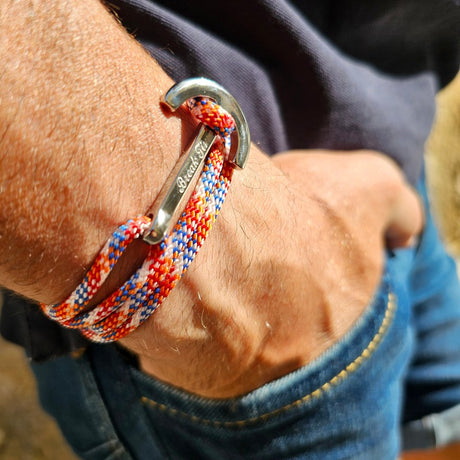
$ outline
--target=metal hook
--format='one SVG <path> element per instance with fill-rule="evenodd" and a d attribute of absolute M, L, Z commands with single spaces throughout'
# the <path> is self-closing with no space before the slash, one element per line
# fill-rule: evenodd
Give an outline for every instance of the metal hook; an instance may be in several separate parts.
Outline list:
<path fill-rule="evenodd" d="M 209 129 L 202 125 L 198 134 L 187 153 L 179 171 L 175 175 L 176 167 L 170 176 L 174 178 L 156 211 L 151 213 L 155 216 L 151 227 L 143 236 L 144 241 L 150 244 L 159 244 L 175 224 L 182 209 L 182 204 L 190 192 L 191 185 L 195 183 L 196 176 L 201 172 L 203 165 L 211 147 L 217 135 Z M 250 136 L 247 121 L 239 105 L 230 93 L 214 81 L 203 78 L 191 78 L 174 85 L 165 95 L 164 102 L 174 111 L 190 98 L 203 96 L 211 98 L 231 114 L 234 119 L 238 136 L 238 145 L 234 157 L 229 160 L 236 168 L 240 169 L 244 168 L 248 157 L 250 145 Z"/>

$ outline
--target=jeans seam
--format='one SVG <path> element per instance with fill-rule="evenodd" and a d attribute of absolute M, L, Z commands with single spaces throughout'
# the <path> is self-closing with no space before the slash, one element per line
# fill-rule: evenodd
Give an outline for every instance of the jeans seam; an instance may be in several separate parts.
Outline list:
<path fill-rule="evenodd" d="M 317 399 L 332 388 L 342 382 L 362 366 L 374 353 L 393 321 L 397 307 L 397 300 L 396 296 L 393 292 L 389 292 L 385 314 L 378 330 L 361 354 L 333 377 L 315 390 L 300 398 L 282 407 L 258 416 L 243 420 L 229 421 L 222 421 L 203 418 L 169 407 L 152 399 L 145 396 L 141 396 L 141 402 L 146 405 L 156 409 L 171 416 L 178 416 L 193 422 L 209 426 L 220 428 L 241 428 L 261 422 L 265 422 L 267 420 L 308 402 Z"/>

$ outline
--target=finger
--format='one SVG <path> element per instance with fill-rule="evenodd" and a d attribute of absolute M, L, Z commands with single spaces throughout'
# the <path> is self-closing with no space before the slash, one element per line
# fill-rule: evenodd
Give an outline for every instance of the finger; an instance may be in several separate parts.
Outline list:
<path fill-rule="evenodd" d="M 424 222 L 424 214 L 422 202 L 420 197 L 411 187 L 404 185 L 398 195 L 393 207 L 389 222 L 385 234 L 386 241 L 388 248 L 393 249 L 412 246 L 416 243 L 417 237 L 422 230 Z"/>

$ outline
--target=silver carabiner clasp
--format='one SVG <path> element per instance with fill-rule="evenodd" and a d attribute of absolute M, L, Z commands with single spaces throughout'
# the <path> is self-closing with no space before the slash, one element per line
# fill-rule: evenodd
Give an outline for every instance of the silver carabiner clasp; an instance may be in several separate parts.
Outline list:
<path fill-rule="evenodd" d="M 171 184 L 169 188 L 163 187 L 163 190 L 167 190 L 163 198 L 156 201 L 161 203 L 149 212 L 153 215 L 152 227 L 143 235 L 144 241 L 150 244 L 157 244 L 161 242 L 166 234 L 170 232 L 177 221 L 183 206 L 186 197 L 190 196 L 191 186 L 195 184 L 197 175 L 202 171 L 203 165 L 211 147 L 215 140 L 217 135 L 208 128 L 202 125 L 196 138 L 186 154 L 178 172 L 175 175 L 176 167 L 167 182 Z M 235 126 L 238 137 L 238 145 L 234 156 L 228 160 L 238 169 L 244 168 L 248 157 L 250 146 L 250 136 L 247 121 L 239 105 L 230 93 L 214 81 L 203 78 L 191 78 L 174 85 L 166 94 L 164 100 L 171 110 L 175 111 L 188 99 L 201 96 L 209 97 L 231 114 L 235 122 Z"/>

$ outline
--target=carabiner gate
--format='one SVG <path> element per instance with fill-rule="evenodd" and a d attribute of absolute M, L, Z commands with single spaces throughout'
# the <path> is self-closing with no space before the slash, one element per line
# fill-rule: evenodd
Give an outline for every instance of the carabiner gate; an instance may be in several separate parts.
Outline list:
<path fill-rule="evenodd" d="M 185 200 L 191 193 L 191 186 L 195 184 L 197 175 L 201 172 L 206 158 L 217 136 L 213 131 L 202 125 L 193 143 L 184 156 L 184 161 L 175 175 L 176 167 L 167 182 L 171 184 L 167 190 L 158 207 L 154 206 L 152 226 L 143 236 L 144 241 L 152 245 L 160 243 L 177 221 Z M 164 100 L 171 110 L 175 111 L 185 102 L 191 98 L 202 96 L 211 98 L 233 116 L 238 137 L 238 145 L 234 156 L 228 160 L 235 168 L 240 169 L 245 167 L 249 153 L 250 143 L 250 136 L 247 121 L 239 105 L 230 93 L 214 81 L 203 78 L 191 78 L 174 85 L 166 94 Z"/>

